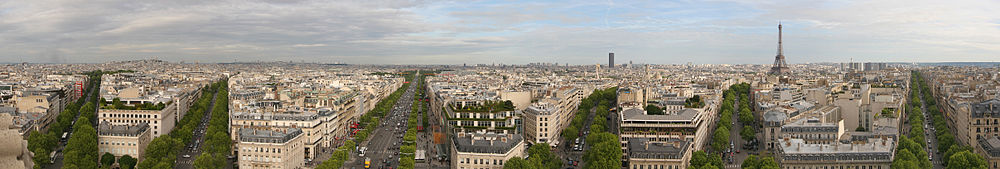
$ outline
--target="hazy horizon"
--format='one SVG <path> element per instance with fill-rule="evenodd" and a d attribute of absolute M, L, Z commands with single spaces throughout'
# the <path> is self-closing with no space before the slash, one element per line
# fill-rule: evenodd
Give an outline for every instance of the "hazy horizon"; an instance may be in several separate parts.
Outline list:
<path fill-rule="evenodd" d="M 978 0 L 941 1 L 838 1 L 834 0 L 782 1 L 765 0 L 761 1 L 726 0 L 694 1 L 414 1 L 407 0 L 331 1 L 314 0 L 210 1 L 188 0 L 140 2 L 123 0 L 99 1 L 52 0 L 48 1 L 0 1 L 0 49 L 0 63 L 99 63 L 111 61 L 154 59 L 176 62 L 228 63 L 232 62 L 279 61 L 362 64 L 484 64 L 569 63 L 574 65 L 607 64 L 607 52 L 614 51 L 616 63 L 687 64 L 769 64 L 773 61 L 777 46 L 778 22 L 783 23 L 784 51 L 788 63 L 854 62 L 1000 62 L 1000 14 L 991 9 L 1000 5 L 1000 1 Z"/>

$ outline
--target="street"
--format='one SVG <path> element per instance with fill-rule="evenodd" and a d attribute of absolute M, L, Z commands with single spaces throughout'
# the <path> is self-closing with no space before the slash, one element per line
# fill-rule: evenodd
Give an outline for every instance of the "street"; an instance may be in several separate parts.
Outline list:
<path fill-rule="evenodd" d="M 400 147 L 403 143 L 403 137 L 406 133 L 408 116 L 411 111 L 411 107 L 414 100 L 414 93 L 419 82 L 411 82 L 407 89 L 398 99 L 395 104 L 387 115 L 379 120 L 382 122 L 372 132 L 369 139 L 359 144 L 359 147 L 365 147 L 368 149 L 363 153 L 363 157 L 356 151 L 350 153 L 350 159 L 343 166 L 343 168 L 364 168 L 364 162 L 366 158 L 371 160 L 371 168 L 398 168 Z"/>
<path fill-rule="evenodd" d="M 744 126 L 744 124 L 738 120 L 738 114 L 734 112 L 731 116 L 731 120 L 733 123 L 733 127 L 730 131 L 730 141 L 733 145 L 732 156 L 727 155 L 723 155 L 722 158 L 725 164 L 725 168 L 733 169 L 737 169 L 741 168 L 742 162 L 748 158 L 751 152 L 742 148 L 746 140 L 743 140 L 740 134 Z M 735 108 L 739 108 L 739 102 L 734 102 L 733 107 Z M 734 158 L 730 163 L 729 158 Z M 757 155 L 761 152 L 756 152 Z M 739 151 L 738 153 L 735 151 Z"/>
<path fill-rule="evenodd" d="M 58 169 L 62 168 L 63 164 L 63 157 L 65 152 L 62 151 L 65 147 L 67 143 L 66 141 L 60 141 L 57 146 L 57 147 L 54 151 L 58 152 L 53 160 L 52 158 L 53 164 L 46 166 L 47 169 Z M 93 97 L 99 89 L 99 82 L 97 86 L 91 89 L 85 97 L 85 102 L 91 102 Z M 68 132 L 67 138 L 71 136 L 73 131 L 72 126 L 64 132 Z M 79 119 L 81 113 L 77 113 L 73 119 L 74 123 Z M 100 106 L 95 106 L 95 116 L 98 111 Z M 96 118 L 91 121 L 97 120 Z M 98 78 L 93 80 L 99 80 Z"/>
<path fill-rule="evenodd" d="M 178 155 L 174 169 L 193 169 L 193 162 L 201 153 L 201 145 L 204 141 L 204 135 L 211 117 L 211 110 L 214 108 L 218 91 L 216 93 L 212 93 L 213 97 L 210 102 L 208 107 L 204 110 L 204 114 L 198 126 L 194 131 L 192 139 L 189 143 L 188 141 L 185 148 Z M 227 165 L 227 167 L 231 167 L 231 165 Z"/>
<path fill-rule="evenodd" d="M 936 139 L 935 130 L 932 123 L 932 116 L 927 110 L 926 104 L 922 97 L 918 97 L 921 101 L 921 113 L 924 117 L 924 123 L 926 123 L 921 126 L 924 126 L 925 137 L 926 147 L 926 151 L 931 160 L 934 169 L 942 169 L 944 168 L 942 160 L 939 153 L 937 150 L 938 144 Z M 918 88 L 910 90 L 920 90 L 919 86 Z"/>
<path fill-rule="evenodd" d="M 577 151 L 573 150 L 573 145 L 575 144 L 575 140 L 563 140 L 561 145 L 554 149 L 553 150 L 556 155 L 560 157 L 560 160 L 564 160 L 563 163 L 563 167 L 568 168 L 574 168 L 578 167 L 581 168 L 585 165 L 583 161 L 582 162 L 584 151 Z M 579 129 L 578 135 L 580 140 L 580 144 L 584 145 L 583 146 L 583 150 L 588 150 L 589 144 L 585 143 L 586 138 L 589 133 L 590 129 L 593 119 L 596 115 L 596 110 L 598 106 L 600 99 L 593 99 L 595 100 L 592 104 L 594 105 L 585 116 L 583 128 Z M 578 164 L 574 166 L 572 163 L 569 163 L 568 158 L 578 162 Z M 609 121 L 609 124 L 613 124 L 617 122 Z M 614 113 L 609 113 L 610 117 Z M 617 132 L 617 130 L 613 130 L 613 132 Z M 586 104 L 585 102 L 580 104 Z M 580 114 L 575 115 L 579 116 Z"/>

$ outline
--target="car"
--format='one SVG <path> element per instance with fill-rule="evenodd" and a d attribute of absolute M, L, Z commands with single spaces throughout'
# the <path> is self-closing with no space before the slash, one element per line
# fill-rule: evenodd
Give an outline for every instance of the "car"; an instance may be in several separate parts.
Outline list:
<path fill-rule="evenodd" d="M 740 150 L 738 149 L 736 149 L 736 153 L 740 153 Z"/>
<path fill-rule="evenodd" d="M 191 156 L 186 154 L 181 157 L 185 158 L 190 158 Z"/>

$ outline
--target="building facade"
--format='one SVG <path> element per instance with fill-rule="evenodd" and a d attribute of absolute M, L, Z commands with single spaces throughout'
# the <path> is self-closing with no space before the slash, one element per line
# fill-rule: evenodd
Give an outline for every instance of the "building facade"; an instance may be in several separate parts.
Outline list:
<path fill-rule="evenodd" d="M 98 127 L 98 142 L 99 154 L 110 153 L 118 157 L 128 155 L 134 158 L 141 160 L 147 146 L 152 139 L 149 126 L 147 123 L 141 122 L 134 125 L 128 124 L 120 125 L 116 125 L 106 122 L 102 122 Z"/>
<path fill-rule="evenodd" d="M 821 144 L 809 144 L 801 139 L 786 139 L 779 140 L 779 145 L 776 151 L 777 160 L 783 169 L 838 169 L 842 168 L 861 169 L 889 169 L 895 154 L 895 143 L 893 139 L 883 138 L 874 138 L 863 141 L 849 143 Z"/>
<path fill-rule="evenodd" d="M 460 133 L 456 136 L 452 137 L 451 152 L 452 156 L 451 165 L 453 169 L 502 169 L 505 161 L 514 158 L 524 158 L 524 141 L 521 135 L 513 134 L 492 134 L 470 133 Z"/>
<path fill-rule="evenodd" d="M 293 128 L 274 130 L 248 129 L 240 129 L 241 134 L 237 144 L 237 148 L 239 156 L 237 160 L 240 168 L 253 169 L 292 169 L 301 168 L 304 164 L 304 146 L 302 138 L 303 133 L 301 129 Z"/>

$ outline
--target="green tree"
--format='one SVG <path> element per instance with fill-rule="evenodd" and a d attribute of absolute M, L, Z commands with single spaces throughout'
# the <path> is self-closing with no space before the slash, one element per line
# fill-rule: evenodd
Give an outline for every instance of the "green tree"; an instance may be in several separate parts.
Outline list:
<path fill-rule="evenodd" d="M 973 153 L 969 151 L 961 151 L 949 157 L 949 163 L 946 168 L 949 169 L 988 169 L 988 164 L 983 157 Z"/>
<path fill-rule="evenodd" d="M 692 155 L 690 160 L 689 161 L 690 166 L 702 166 L 707 163 L 709 162 L 707 153 L 701 150 L 697 151 L 695 151 Z"/>
<path fill-rule="evenodd" d="M 752 126 L 748 125 L 744 125 L 740 133 L 741 136 L 743 140 L 751 140 L 755 139 L 756 134 Z"/>
<path fill-rule="evenodd" d="M 114 164 L 115 162 L 115 157 L 113 154 L 106 152 L 105 154 L 101 156 L 101 162 L 102 166 L 110 166 Z"/>
<path fill-rule="evenodd" d="M 588 150 L 588 154 L 592 154 L 590 159 L 587 163 L 584 168 L 591 169 L 615 169 L 620 168 L 621 164 L 622 151 L 618 143 L 609 141 L 605 142 L 598 143 L 593 146 Z"/>
<path fill-rule="evenodd" d="M 701 167 L 698 167 L 698 169 L 718 169 L 720 168 L 711 164 L 708 164 Z"/>
<path fill-rule="evenodd" d="M 741 168 L 744 169 L 758 169 L 761 162 L 758 156 L 754 155 L 749 155 L 743 162 L 741 165 Z"/>
<path fill-rule="evenodd" d="M 779 164 L 775 161 L 773 157 L 766 157 L 761 160 L 760 161 L 759 169 L 780 169 Z"/>
<path fill-rule="evenodd" d="M 547 142 L 533 145 L 527 150 L 529 155 L 529 160 L 532 164 L 536 164 L 540 165 L 539 168 L 558 169 L 563 165 L 562 160 L 550 150 L 550 146 Z"/>
<path fill-rule="evenodd" d="M 531 165 L 530 162 L 519 157 L 513 157 L 505 161 L 503 168 L 506 169 L 534 169 L 534 165 Z"/>
<path fill-rule="evenodd" d="M 738 117 L 740 122 L 743 123 L 747 123 L 751 124 L 753 123 L 755 118 L 749 108 L 744 108 L 740 110 L 739 117 Z"/>
<path fill-rule="evenodd" d="M 36 165 L 34 165 L 40 168 L 43 167 L 48 164 L 51 160 L 49 155 L 50 151 L 48 149 L 44 148 L 36 148 L 31 151 L 35 154 L 32 158 L 32 159 Z"/>
<path fill-rule="evenodd" d="M 664 113 L 663 109 L 657 106 L 650 104 L 651 105 L 647 105 L 645 108 L 646 113 L 650 115 L 663 115 Z"/>
<path fill-rule="evenodd" d="M 590 133 L 597 133 L 604 132 L 605 125 L 604 127 L 604 125 L 594 124 L 592 125 L 591 125 L 590 129 Z"/>
<path fill-rule="evenodd" d="M 573 140 L 577 138 L 579 133 L 579 129 L 575 126 L 572 125 L 568 126 L 561 132 L 561 134 L 567 141 Z"/>
<path fill-rule="evenodd" d="M 123 169 L 133 169 L 137 163 L 137 159 L 134 158 L 128 155 L 123 155 L 123 156 L 119 158 L 118 162 L 120 167 Z"/>
<path fill-rule="evenodd" d="M 714 150 L 719 151 L 725 150 L 729 145 L 729 132 L 728 134 L 729 129 L 728 128 L 724 126 L 719 126 L 721 127 L 717 128 L 713 136 L 713 141 L 711 144 L 711 146 Z"/>
<path fill-rule="evenodd" d="M 943 157 L 950 157 L 959 152 L 965 151 L 969 151 L 971 152 L 974 150 L 969 146 L 951 146 L 945 153 Z M 948 165 L 950 158 L 942 158 L 943 165 Z"/>
<path fill-rule="evenodd" d="M 213 157 L 212 153 L 204 152 L 196 158 L 193 164 L 195 168 L 200 169 L 207 169 L 216 168 L 217 165 L 212 163 L 214 163 Z"/>
<path fill-rule="evenodd" d="M 588 164 L 583 167 L 588 169 L 595 168 L 593 169 L 616 168 L 620 168 L 617 166 L 621 166 L 621 160 L 622 152 L 619 145 L 618 136 L 605 132 L 598 133 L 593 133 L 589 135 L 586 141 L 592 145 L 585 153 L 583 160 Z"/>

